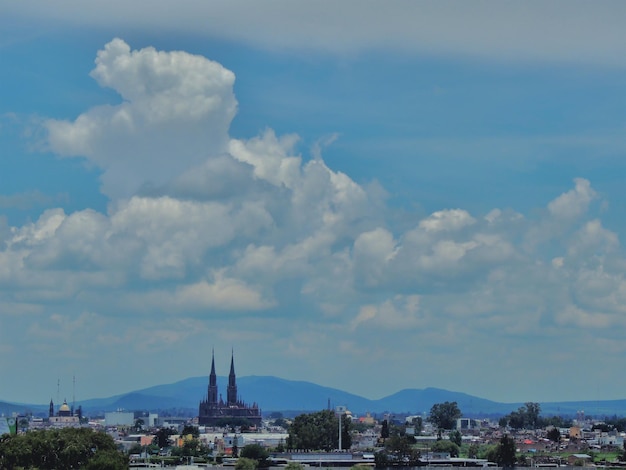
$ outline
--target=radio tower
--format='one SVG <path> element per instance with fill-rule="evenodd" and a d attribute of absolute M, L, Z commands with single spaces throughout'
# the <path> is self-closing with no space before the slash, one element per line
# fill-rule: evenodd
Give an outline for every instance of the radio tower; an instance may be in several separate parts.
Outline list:
<path fill-rule="evenodd" d="M 72 403 L 71 412 L 72 416 L 74 416 L 75 404 L 75 384 L 76 380 L 75 379 L 75 375 L 73 375 L 73 390 Z"/>

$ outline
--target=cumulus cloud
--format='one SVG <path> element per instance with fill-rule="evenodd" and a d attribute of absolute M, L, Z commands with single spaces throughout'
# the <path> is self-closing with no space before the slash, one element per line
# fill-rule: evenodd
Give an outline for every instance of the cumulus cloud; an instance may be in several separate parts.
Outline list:
<path fill-rule="evenodd" d="M 373 304 L 362 306 L 359 310 L 358 314 L 351 323 L 352 328 L 356 328 L 360 326 L 368 326 L 377 328 L 392 329 L 412 329 L 425 323 L 420 314 L 419 304 L 420 298 L 416 295 L 402 296 L 404 295 L 397 295 L 390 299 L 378 304 Z"/>
<path fill-rule="evenodd" d="M 599 198 L 590 181 L 580 178 L 537 211 L 522 214 L 497 206 L 485 214 L 473 214 L 462 208 L 444 208 L 397 225 L 379 187 L 358 184 L 348 175 L 328 167 L 318 148 L 311 159 L 298 153 L 296 135 L 279 136 L 270 128 L 248 139 L 231 139 L 227 131 L 237 106 L 232 91 L 234 75 L 215 62 L 181 52 L 160 52 L 150 48 L 134 51 L 122 40 L 113 40 L 99 53 L 94 76 L 101 85 L 114 88 L 124 100 L 120 104 L 87 110 L 73 122 L 47 120 L 51 150 L 65 156 L 83 156 L 104 170 L 103 188 L 112 199 L 105 214 L 89 209 L 67 213 L 61 209 L 47 209 L 35 220 L 18 227 L 3 227 L 0 249 L 0 304 L 24 317 L 33 316 L 30 330 L 34 339 L 62 340 L 88 324 L 103 325 L 97 341 L 119 345 L 132 343 L 138 352 L 154 351 L 160 343 L 172 348 L 194 336 L 186 328 L 214 330 L 216 337 L 234 329 L 232 321 L 251 322 L 264 332 L 264 341 L 279 341 L 285 351 L 294 350 L 303 357 L 341 341 L 346 351 L 359 355 L 358 335 L 373 332 L 390 341 L 398 331 L 411 331 L 428 347 L 458 341 L 467 346 L 479 335 L 488 340 L 493 327 L 508 340 L 536 334 L 559 341 L 559 329 L 590 327 L 608 342 L 622 321 L 626 301 L 625 260 L 619 236 L 604 226 L 593 202 Z M 155 336 L 135 342 L 132 333 L 114 331 L 123 322 L 130 322 L 129 332 L 149 327 Z M 66 333 L 46 337 L 45 330 L 56 327 Z M 277 330 L 269 329 L 260 320 L 272 321 Z M 11 313 L 0 307 L 0 321 Z M 412 340 L 404 336 L 403 348 Z"/>
<path fill-rule="evenodd" d="M 581 178 L 575 178 L 575 188 L 559 196 L 548 204 L 548 210 L 553 217 L 560 218 L 569 219 L 578 217 L 586 211 L 590 203 L 596 196 L 596 192 L 592 189 L 589 181 Z"/>
<path fill-rule="evenodd" d="M 114 39 L 98 52 L 95 69 L 90 74 L 102 87 L 110 87 L 120 95 L 122 102 L 115 105 L 104 105 L 88 110 L 72 121 L 47 120 L 44 124 L 48 134 L 48 145 L 53 152 L 65 157 L 84 157 L 102 170 L 102 191 L 111 198 L 129 197 L 145 186 L 163 185 L 191 166 L 200 165 L 211 154 L 216 154 L 226 150 L 228 143 L 228 129 L 237 109 L 237 103 L 233 93 L 234 74 L 217 63 L 182 51 L 162 52 L 150 47 L 133 51 L 122 39 Z"/>

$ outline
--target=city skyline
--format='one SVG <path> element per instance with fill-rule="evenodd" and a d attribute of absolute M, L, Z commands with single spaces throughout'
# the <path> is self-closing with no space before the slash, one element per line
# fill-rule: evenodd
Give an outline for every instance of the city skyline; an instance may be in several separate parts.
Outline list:
<path fill-rule="evenodd" d="M 505 402 L 620 399 L 626 381 L 618 373 L 626 355 L 625 205 L 624 198 L 626 108 L 623 16 L 626 4 L 614 1 L 505 4 L 498 2 L 313 2 L 183 1 L 173 10 L 168 2 L 93 2 L 88 9 L 75 0 L 43 4 L 26 1 L 0 4 L 0 372 L 2 383 L 0 401 L 46 403 L 58 385 L 77 377 L 76 396 L 98 397 L 209 374 L 211 350 L 235 351 L 239 376 L 262 375 L 309 381 L 375 399 L 402 389 L 436 387 Z"/>

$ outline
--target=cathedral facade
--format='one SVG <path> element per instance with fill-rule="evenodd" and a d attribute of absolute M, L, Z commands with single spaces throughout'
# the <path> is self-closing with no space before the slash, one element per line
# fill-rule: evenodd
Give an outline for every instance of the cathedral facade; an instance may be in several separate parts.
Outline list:
<path fill-rule="evenodd" d="M 235 371 L 234 368 L 234 353 L 231 357 L 231 363 L 225 402 L 221 394 L 218 394 L 217 377 L 215 371 L 214 355 L 212 355 L 212 361 L 207 394 L 204 400 L 200 401 L 198 421 L 199 425 L 210 426 L 223 426 L 228 424 L 237 425 L 245 424 L 257 427 L 261 425 L 261 411 L 256 403 L 248 405 L 238 396 Z"/>

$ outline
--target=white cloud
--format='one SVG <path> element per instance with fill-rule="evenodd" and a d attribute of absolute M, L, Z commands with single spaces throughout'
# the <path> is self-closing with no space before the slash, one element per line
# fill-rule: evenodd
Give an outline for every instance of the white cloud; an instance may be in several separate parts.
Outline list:
<path fill-rule="evenodd" d="M 228 129 L 237 109 L 237 103 L 233 94 L 234 74 L 217 63 L 185 52 L 161 52 L 149 47 L 134 51 L 121 39 L 114 39 L 99 52 L 92 75 L 101 86 L 111 87 L 124 99 L 120 104 L 93 108 L 80 115 L 73 122 L 50 119 L 45 122 L 50 150 L 62 156 L 84 157 L 103 170 L 101 191 L 113 198 L 131 196 L 144 186 L 161 186 L 190 167 L 201 164 L 210 154 L 218 154 L 226 149 L 228 141 Z"/>
<path fill-rule="evenodd" d="M 592 189 L 589 181 L 581 178 L 575 178 L 575 188 L 559 196 L 548 204 L 548 210 L 550 214 L 557 218 L 561 218 L 570 219 L 578 217 L 585 213 L 588 208 L 590 203 L 596 196 L 596 192 Z"/>
<path fill-rule="evenodd" d="M 115 197 L 105 214 L 89 209 L 67 213 L 60 209 L 45 210 L 38 219 L 17 227 L 3 227 L 0 248 L 0 318 L 3 338 L 20 330 L 16 317 L 30 334 L 28 345 L 44 338 L 44 350 L 86 328 L 98 347 L 129 345 L 136 354 L 152 354 L 161 345 L 174 349 L 211 330 L 223 342 L 245 337 L 258 346 L 252 330 L 260 330 L 264 340 L 306 358 L 318 349 L 327 361 L 336 343 L 353 360 L 361 359 L 371 341 L 381 362 L 389 350 L 385 343 L 393 340 L 395 348 L 408 350 L 418 342 L 430 357 L 440 359 L 449 345 L 474 350 L 473 359 L 489 361 L 494 350 L 476 344 L 514 345 L 521 352 L 528 336 L 566 347 L 559 331 L 571 333 L 569 341 L 588 340 L 590 327 L 599 344 L 608 344 L 623 325 L 626 262 L 618 234 L 606 228 L 594 202 L 598 197 L 590 182 L 581 178 L 541 209 L 522 214 L 497 206 L 481 216 L 462 208 L 443 208 L 425 216 L 412 213 L 399 224 L 377 185 L 360 185 L 344 173 L 329 168 L 316 148 L 310 160 L 297 153 L 295 135 L 278 136 L 270 128 L 250 139 L 231 139 L 227 132 L 235 107 L 230 72 L 203 58 L 182 53 L 162 53 L 149 48 L 132 52 L 125 43 L 116 39 L 100 53 L 94 74 L 102 85 L 114 87 L 126 100 L 120 105 L 88 110 L 73 123 L 48 120 L 52 148 L 65 155 L 84 152 L 86 157 L 103 168 L 108 178 L 129 177 L 118 189 L 108 186 Z M 207 127 L 216 131 L 217 140 L 207 139 Z M 309 359 L 310 366 L 320 368 L 321 360 Z M 82 352 L 97 348 L 83 341 Z M 132 192 L 150 181 L 137 195 Z"/>
<path fill-rule="evenodd" d="M 363 326 L 368 326 L 376 328 L 393 329 L 412 329 L 425 324 L 425 320 L 420 310 L 420 297 L 416 295 L 397 295 L 392 299 L 387 300 L 377 305 L 375 304 L 365 305 L 361 307 L 358 314 L 351 323 L 352 329 Z"/>
<path fill-rule="evenodd" d="M 453 210 L 445 210 L 435 212 L 425 219 L 420 222 L 419 228 L 427 232 L 448 231 L 454 231 L 475 223 L 475 221 L 468 212 L 460 209 L 455 209 Z"/>

